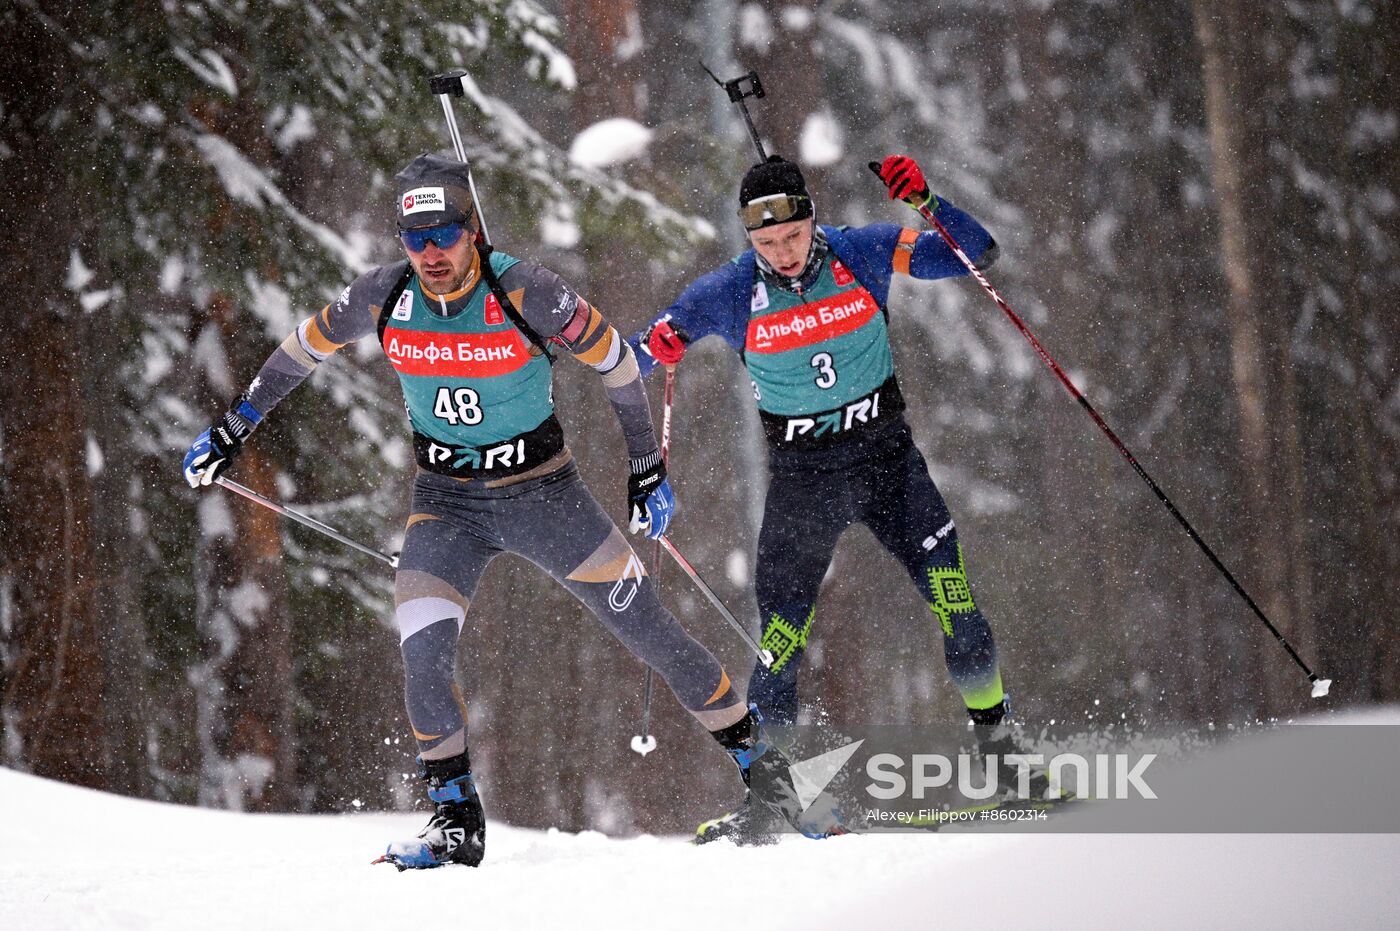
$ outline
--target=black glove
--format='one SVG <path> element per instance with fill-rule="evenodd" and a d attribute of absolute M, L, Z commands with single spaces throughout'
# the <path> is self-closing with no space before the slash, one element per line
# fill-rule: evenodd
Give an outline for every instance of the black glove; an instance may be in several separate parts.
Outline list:
<path fill-rule="evenodd" d="M 233 409 L 227 412 L 196 439 L 184 457 L 184 475 L 191 487 L 210 484 L 224 472 L 240 452 L 244 443 L 262 421 L 262 415 L 242 396 Z"/>
<path fill-rule="evenodd" d="M 675 509 L 675 499 L 669 484 L 664 461 L 659 459 L 652 467 L 630 475 L 628 482 L 629 520 L 629 531 L 633 533 L 645 531 L 647 537 L 656 539 L 663 535 L 668 527 Z"/>

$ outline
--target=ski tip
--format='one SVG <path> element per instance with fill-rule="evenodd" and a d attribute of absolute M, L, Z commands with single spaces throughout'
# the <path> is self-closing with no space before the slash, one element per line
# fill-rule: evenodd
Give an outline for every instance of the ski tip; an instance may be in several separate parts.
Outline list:
<path fill-rule="evenodd" d="M 1314 679 L 1312 685 L 1311 698 L 1318 698 L 1326 696 L 1329 692 L 1332 681 L 1331 679 Z"/>

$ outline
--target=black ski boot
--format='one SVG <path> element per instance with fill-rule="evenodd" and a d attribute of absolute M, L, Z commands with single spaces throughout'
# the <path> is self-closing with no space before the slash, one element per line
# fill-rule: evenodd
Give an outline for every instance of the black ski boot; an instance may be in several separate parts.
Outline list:
<path fill-rule="evenodd" d="M 1052 794 L 1047 768 L 1043 763 L 1029 765 L 1027 795 L 1022 795 L 1020 771 L 1026 766 L 1019 766 L 1008 758 L 1014 755 L 1025 755 L 1034 753 L 1018 739 L 1008 719 L 1009 703 L 1004 699 L 998 705 L 988 709 L 968 709 L 980 756 L 985 759 L 994 755 L 996 763 L 995 776 L 1000 791 L 1000 798 L 1008 801 L 1022 799 L 1039 801 L 1051 798 L 1062 798 L 1068 794 L 1062 791 Z"/>
<path fill-rule="evenodd" d="M 468 754 L 443 760 L 418 760 L 422 778 L 428 783 L 428 796 L 437 806 L 427 826 L 414 840 L 391 843 L 384 856 L 373 862 L 389 862 L 401 870 L 431 868 L 453 863 L 474 867 L 479 865 L 484 857 L 485 822 L 483 809 L 471 774 Z"/>
<path fill-rule="evenodd" d="M 812 838 L 842 833 L 838 824 L 815 826 L 804 823 L 802 805 L 792 782 L 789 757 L 772 742 L 755 707 L 751 706 L 748 714 L 735 724 L 713 734 L 737 765 L 746 790 L 743 806 L 733 812 L 701 824 L 694 843 L 701 844 L 727 837 L 742 845 L 775 844 L 781 825 L 786 824 Z"/>

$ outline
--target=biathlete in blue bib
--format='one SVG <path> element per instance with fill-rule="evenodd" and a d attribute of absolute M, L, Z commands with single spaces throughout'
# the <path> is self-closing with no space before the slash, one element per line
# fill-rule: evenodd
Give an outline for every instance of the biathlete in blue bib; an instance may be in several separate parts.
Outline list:
<path fill-rule="evenodd" d="M 864 523 L 905 568 L 927 602 L 942 637 L 947 668 L 986 747 L 1008 738 L 1002 723 L 1007 707 L 991 628 L 974 600 L 956 526 L 910 435 L 889 342 L 887 300 L 893 273 L 931 280 L 967 274 L 965 268 L 938 235 L 882 223 L 858 228 L 819 225 L 801 170 L 777 155 L 749 169 L 740 186 L 739 213 L 753 248 L 693 282 L 647 329 L 633 338 L 642 373 L 680 362 L 690 342 L 717 335 L 741 356 L 750 378 L 769 449 L 770 479 L 757 550 L 756 587 L 763 645 L 776 657 L 771 669 L 755 664 L 748 695 L 768 723 L 795 723 L 798 711 L 798 674 L 814 621 L 817 596 L 840 534 L 855 522 Z M 890 156 L 880 170 L 893 198 L 930 206 L 979 268 L 991 264 L 998 249 L 992 237 L 971 215 L 932 195 L 916 162 L 904 156 Z M 743 810 L 701 828 L 723 833 L 744 816 Z"/>

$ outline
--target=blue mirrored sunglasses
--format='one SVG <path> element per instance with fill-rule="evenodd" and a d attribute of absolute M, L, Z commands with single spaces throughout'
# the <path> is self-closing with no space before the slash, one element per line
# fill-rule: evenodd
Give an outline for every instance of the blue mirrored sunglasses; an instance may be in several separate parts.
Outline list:
<path fill-rule="evenodd" d="M 423 251 L 430 242 L 440 249 L 449 249 L 462 239 L 467 230 L 464 224 L 455 222 L 436 226 L 400 230 L 399 235 L 406 248 L 414 253 Z"/>

